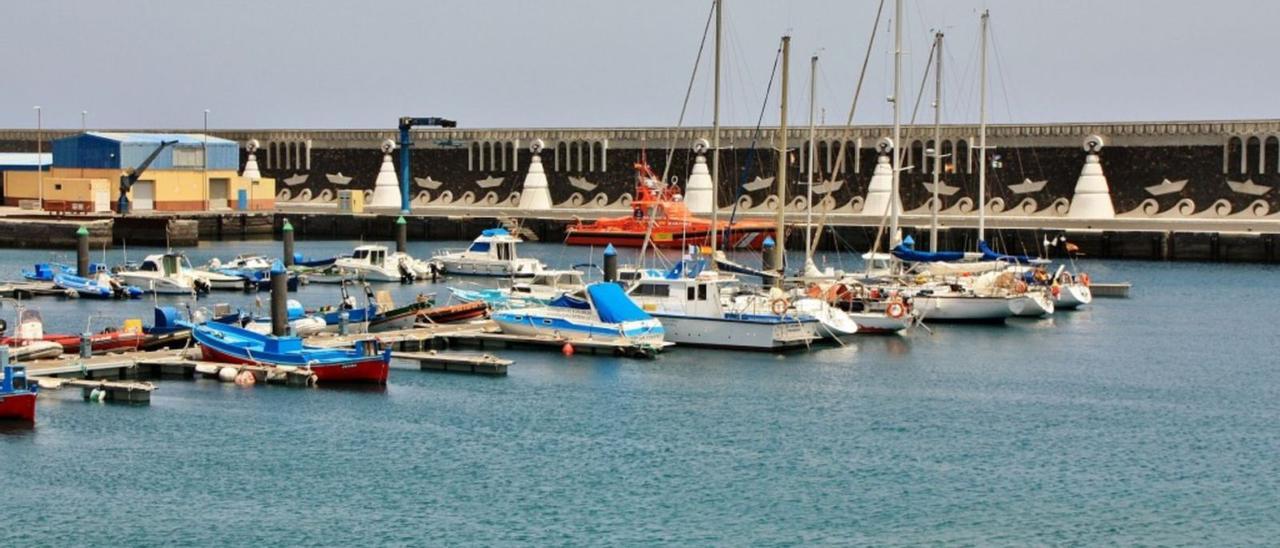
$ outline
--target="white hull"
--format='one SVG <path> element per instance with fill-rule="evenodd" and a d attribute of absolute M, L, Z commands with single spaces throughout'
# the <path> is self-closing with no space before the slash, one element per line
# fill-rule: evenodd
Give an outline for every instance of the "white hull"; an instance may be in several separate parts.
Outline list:
<path fill-rule="evenodd" d="M 549 307 L 506 311 L 493 315 L 492 319 L 498 324 L 502 332 L 516 335 L 550 337 L 572 341 L 596 341 L 608 343 L 646 343 L 660 345 L 664 343 L 664 327 L 656 319 L 645 322 L 629 322 L 622 324 L 610 324 L 570 311 Z"/>
<path fill-rule="evenodd" d="M 924 320 L 943 321 L 999 322 L 1011 317 L 1014 313 L 1012 302 L 1020 298 L 953 295 L 918 295 L 912 298 L 913 305 Z"/>
<path fill-rule="evenodd" d="M 1074 309 L 1092 302 L 1092 293 L 1089 287 L 1078 283 L 1060 286 L 1060 291 L 1055 303 L 1056 307 L 1063 309 Z"/>
<path fill-rule="evenodd" d="M 208 282 L 211 289 L 218 290 L 244 290 L 246 281 L 244 278 L 214 272 L 198 271 L 193 274 Z"/>
<path fill-rule="evenodd" d="M 852 319 L 848 313 L 819 299 L 813 298 L 803 298 L 793 302 L 794 309 L 800 314 L 814 318 L 820 323 L 817 333 L 825 338 L 831 338 L 856 334 L 860 326 Z"/>
<path fill-rule="evenodd" d="M 857 323 L 860 333 L 866 334 L 877 333 L 894 333 L 906 330 L 911 327 L 913 319 L 909 314 L 899 318 L 894 318 L 880 312 L 853 312 L 848 315 Z"/>
<path fill-rule="evenodd" d="M 139 287 L 145 291 L 160 294 L 170 294 L 189 295 L 195 292 L 194 285 L 190 278 L 170 278 L 158 277 L 136 272 L 122 272 L 117 275 L 124 284 Z"/>
<path fill-rule="evenodd" d="M 1022 295 L 1020 299 L 1011 304 L 1011 306 L 1016 316 L 1023 317 L 1043 317 L 1052 315 L 1055 309 L 1055 304 L 1047 291 L 1033 291 Z"/>
<path fill-rule="evenodd" d="M 512 277 L 533 277 L 538 271 L 540 266 L 536 261 L 528 260 L 502 261 L 494 261 L 479 259 L 467 259 L 444 256 L 437 259 L 442 269 L 446 274 L 477 276 Z"/>
<path fill-rule="evenodd" d="M 807 346 L 821 337 L 814 332 L 819 329 L 815 320 L 775 323 L 729 320 L 658 314 L 654 313 L 665 329 L 665 339 L 678 345 L 703 346 L 756 350 L 775 350 Z"/>

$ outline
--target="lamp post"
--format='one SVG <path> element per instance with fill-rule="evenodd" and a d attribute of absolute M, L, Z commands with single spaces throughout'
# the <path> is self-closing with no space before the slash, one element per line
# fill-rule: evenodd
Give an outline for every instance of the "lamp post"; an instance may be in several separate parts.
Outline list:
<path fill-rule="evenodd" d="M 82 129 L 82 133 L 87 133 L 87 123 L 86 123 L 88 111 L 86 110 L 82 110 L 81 113 Z"/>
<path fill-rule="evenodd" d="M 202 151 L 202 162 L 203 188 L 202 192 L 205 209 L 209 210 L 209 182 L 207 170 L 208 163 L 207 158 L 208 126 L 208 118 L 210 111 L 209 109 L 204 109 L 204 127 Z"/>
<path fill-rule="evenodd" d="M 37 160 L 36 164 L 37 170 L 37 181 L 38 191 L 39 209 L 43 211 L 43 184 L 42 145 L 42 110 L 40 106 L 34 106 L 37 116 Z"/>

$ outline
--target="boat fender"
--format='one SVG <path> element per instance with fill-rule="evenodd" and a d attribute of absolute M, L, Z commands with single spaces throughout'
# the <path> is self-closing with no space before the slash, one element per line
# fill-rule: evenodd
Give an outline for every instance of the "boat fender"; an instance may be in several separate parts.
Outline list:
<path fill-rule="evenodd" d="M 92 402 L 105 402 L 107 391 L 101 388 L 95 388 L 90 392 L 89 399 Z"/>
<path fill-rule="evenodd" d="M 234 381 L 237 386 L 251 386 L 255 384 L 256 380 L 253 373 L 247 370 L 241 370 L 235 377 Z"/>
<path fill-rule="evenodd" d="M 893 319 L 899 319 L 906 315 L 906 307 L 902 302 L 894 301 L 889 304 L 886 309 L 886 314 Z"/>
<path fill-rule="evenodd" d="M 574 355 L 575 350 L 572 344 L 566 341 L 562 347 L 562 354 L 567 357 L 570 357 Z"/>
<path fill-rule="evenodd" d="M 1060 296 L 1061 290 L 1060 285 L 1054 284 L 1051 289 L 1052 296 L 1057 300 Z"/>
<path fill-rule="evenodd" d="M 1090 287 L 1090 276 L 1086 273 L 1081 273 L 1078 277 L 1080 283 L 1086 287 Z"/>
<path fill-rule="evenodd" d="M 224 367 L 218 371 L 218 376 L 219 380 L 223 382 L 234 382 L 238 373 L 236 369 L 232 367 Z"/>
<path fill-rule="evenodd" d="M 771 310 L 775 315 L 782 316 L 790 306 L 790 303 L 785 299 L 779 298 L 771 301 L 770 306 Z"/>
<path fill-rule="evenodd" d="M 1016 293 L 1026 293 L 1028 289 L 1028 284 L 1024 281 L 1018 280 L 1015 284 L 1014 288 Z"/>

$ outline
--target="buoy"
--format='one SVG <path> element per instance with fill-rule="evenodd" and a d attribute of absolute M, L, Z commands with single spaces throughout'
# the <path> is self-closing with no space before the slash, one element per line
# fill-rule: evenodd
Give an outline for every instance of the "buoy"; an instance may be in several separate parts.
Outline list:
<path fill-rule="evenodd" d="M 255 384 L 256 380 L 252 372 L 244 370 L 235 375 L 234 383 L 240 386 L 251 386 Z"/>
<path fill-rule="evenodd" d="M 106 395 L 106 390 L 99 388 L 95 388 L 90 392 L 89 399 L 92 402 L 104 402 Z"/>
<path fill-rule="evenodd" d="M 238 373 L 237 369 L 230 367 L 225 367 L 219 370 L 218 375 L 219 380 L 223 382 L 234 382 Z"/>
<path fill-rule="evenodd" d="M 567 357 L 574 354 L 575 350 L 572 344 L 567 341 L 562 347 L 562 354 Z"/>

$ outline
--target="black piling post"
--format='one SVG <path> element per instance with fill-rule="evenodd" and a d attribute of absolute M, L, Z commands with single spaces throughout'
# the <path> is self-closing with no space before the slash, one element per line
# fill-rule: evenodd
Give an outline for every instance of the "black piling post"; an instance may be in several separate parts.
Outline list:
<path fill-rule="evenodd" d="M 86 278 L 90 276 L 89 267 L 90 263 L 89 252 L 89 232 L 83 225 L 76 231 L 77 253 L 77 275 Z"/>
<path fill-rule="evenodd" d="M 295 265 L 295 240 L 294 229 L 286 217 L 283 222 L 282 230 L 283 240 L 283 262 L 285 267 L 290 267 Z"/>
<path fill-rule="evenodd" d="M 407 222 L 403 216 L 399 216 L 395 223 L 396 224 L 395 233 L 396 251 L 402 253 L 407 253 Z"/>
<path fill-rule="evenodd" d="M 288 335 L 287 306 L 287 291 L 288 273 L 281 262 L 274 262 L 270 273 L 271 287 L 270 313 L 272 329 L 272 334 L 277 337 Z"/>
<path fill-rule="evenodd" d="M 604 265 L 603 269 L 604 281 L 609 282 L 616 282 L 618 279 L 618 261 L 616 249 L 609 243 L 604 251 Z"/>

